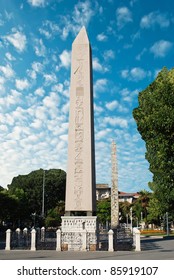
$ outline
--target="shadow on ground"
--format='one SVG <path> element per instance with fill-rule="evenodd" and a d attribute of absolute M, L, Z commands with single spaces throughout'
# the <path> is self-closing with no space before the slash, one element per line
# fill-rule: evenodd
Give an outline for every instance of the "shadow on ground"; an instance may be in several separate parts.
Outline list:
<path fill-rule="evenodd" d="M 156 238 L 150 239 L 152 238 L 143 238 L 145 239 L 141 239 L 141 249 L 142 251 L 153 250 L 158 250 L 163 249 L 163 244 L 164 240 L 162 239 Z"/>

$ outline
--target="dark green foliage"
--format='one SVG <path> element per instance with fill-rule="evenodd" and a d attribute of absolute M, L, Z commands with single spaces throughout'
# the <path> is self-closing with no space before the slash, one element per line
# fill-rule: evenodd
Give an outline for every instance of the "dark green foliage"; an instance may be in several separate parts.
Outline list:
<path fill-rule="evenodd" d="M 107 220 L 108 221 L 110 222 L 111 218 L 111 203 L 110 199 L 106 199 L 98 201 L 97 202 L 97 216 L 99 220 L 100 223 L 105 224 Z"/>
<path fill-rule="evenodd" d="M 14 195 L 10 195 L 6 189 L 0 191 L 0 224 L 4 221 L 9 222 L 7 221 L 15 222 L 17 220 L 17 216 L 19 208 L 19 203 L 18 199 Z"/>
<path fill-rule="evenodd" d="M 31 219 L 32 213 L 36 213 L 37 216 L 41 215 L 42 207 L 43 182 L 43 176 L 45 170 L 41 169 L 32 172 L 26 175 L 20 175 L 13 178 L 12 183 L 8 186 L 9 194 L 14 195 L 18 198 L 19 204 L 19 219 L 22 220 Z M 51 169 L 45 171 L 45 204 L 44 202 L 45 210 L 45 214 L 47 214 L 48 210 L 55 208 L 59 201 L 65 200 L 65 194 L 66 174 L 63 170 L 57 169 Z"/>
<path fill-rule="evenodd" d="M 60 201 L 55 208 L 49 210 L 48 213 L 48 214 L 45 220 L 45 226 L 48 227 L 56 227 L 61 225 L 61 216 L 63 216 L 65 212 L 65 203 L 64 201 Z"/>
<path fill-rule="evenodd" d="M 149 169 L 153 174 L 153 182 L 149 184 L 150 187 L 154 192 L 164 212 L 173 212 L 174 216 L 174 69 L 169 71 L 165 67 L 158 75 L 155 81 L 139 94 L 139 107 L 133 110 L 133 115 L 137 123 L 138 130 L 146 144 L 146 158 L 150 165 Z"/>

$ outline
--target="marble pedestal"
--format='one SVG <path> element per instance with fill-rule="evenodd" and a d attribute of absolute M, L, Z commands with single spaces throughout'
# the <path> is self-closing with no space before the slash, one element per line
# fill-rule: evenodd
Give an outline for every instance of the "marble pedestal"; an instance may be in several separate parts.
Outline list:
<path fill-rule="evenodd" d="M 97 250 L 98 245 L 98 241 L 97 234 L 98 233 L 97 218 L 96 216 L 62 216 L 61 239 L 61 248 L 64 252 L 65 250 L 72 251 L 93 251 Z"/>

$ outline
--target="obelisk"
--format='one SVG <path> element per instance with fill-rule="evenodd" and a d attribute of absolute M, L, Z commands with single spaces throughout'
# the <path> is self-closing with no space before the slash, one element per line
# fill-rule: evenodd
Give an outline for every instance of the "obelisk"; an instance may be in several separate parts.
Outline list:
<path fill-rule="evenodd" d="M 96 250 L 98 245 L 97 229 L 98 229 L 97 217 L 95 215 L 96 192 L 95 187 L 95 163 L 94 140 L 94 125 L 93 102 L 92 62 L 91 49 L 85 27 L 83 27 L 75 39 L 72 46 L 71 71 L 70 94 L 69 130 L 68 141 L 68 161 L 67 168 L 66 189 L 65 210 L 65 214 L 62 218 L 61 230 L 62 250 L 74 250 L 79 251 L 92 250 Z"/>
<path fill-rule="evenodd" d="M 118 171 L 116 153 L 116 144 L 113 140 L 112 142 L 111 153 L 112 172 L 112 179 L 111 196 L 111 227 L 114 231 L 116 229 L 119 223 L 119 205 L 118 188 Z"/>
<path fill-rule="evenodd" d="M 91 48 L 85 27 L 82 28 L 72 44 L 71 69 L 70 96 L 69 128 L 68 143 L 68 161 L 67 168 L 66 191 L 65 212 L 67 216 L 75 215 L 79 215 L 79 213 L 85 212 L 87 216 L 92 216 L 95 212 L 96 193 L 95 186 L 95 163 L 94 140 L 94 126 L 93 103 L 93 92 L 92 69 L 92 63 Z"/>

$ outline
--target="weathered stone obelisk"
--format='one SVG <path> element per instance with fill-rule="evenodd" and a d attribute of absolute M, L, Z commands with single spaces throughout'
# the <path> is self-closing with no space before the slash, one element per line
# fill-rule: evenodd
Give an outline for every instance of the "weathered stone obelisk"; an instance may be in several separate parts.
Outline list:
<path fill-rule="evenodd" d="M 62 230 L 65 234 L 64 244 L 67 244 L 69 250 L 82 250 L 85 246 L 89 249 L 96 247 L 96 227 L 97 223 L 95 213 L 96 194 L 95 185 L 95 163 L 94 140 L 94 127 L 93 104 L 92 62 L 91 49 L 85 27 L 83 27 L 75 39 L 72 46 L 71 71 L 70 96 L 69 128 L 68 143 L 68 159 L 66 185 L 65 215 L 62 219 Z M 79 242 L 83 243 L 81 239 L 82 234 L 81 231 L 86 231 L 88 238 L 86 245 L 81 246 Z"/>
<path fill-rule="evenodd" d="M 111 197 L 111 227 L 113 230 L 116 229 L 119 223 L 119 206 L 118 189 L 118 171 L 116 153 L 116 144 L 113 140 L 112 143 L 111 154 L 112 172 L 112 180 Z"/>

